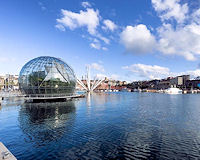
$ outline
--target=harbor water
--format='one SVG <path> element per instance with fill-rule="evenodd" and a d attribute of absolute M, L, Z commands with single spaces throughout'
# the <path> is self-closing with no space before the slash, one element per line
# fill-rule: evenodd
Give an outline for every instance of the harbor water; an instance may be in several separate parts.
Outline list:
<path fill-rule="evenodd" d="M 116 93 L 101 93 L 89 95 L 85 98 L 72 100 L 67 102 L 47 103 L 25 103 L 21 100 L 17 99 L 5 99 L 0 108 L 0 140 L 13 154 L 18 159 L 27 160 L 32 159 L 36 160 L 47 159 L 200 159 L 200 94 L 187 94 L 173 95 L 153 93 L 140 93 L 118 92 Z"/>

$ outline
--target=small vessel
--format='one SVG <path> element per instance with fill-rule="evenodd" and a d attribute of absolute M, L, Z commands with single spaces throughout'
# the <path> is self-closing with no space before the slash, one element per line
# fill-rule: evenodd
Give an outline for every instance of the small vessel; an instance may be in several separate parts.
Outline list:
<path fill-rule="evenodd" d="M 132 90 L 135 92 L 142 92 L 142 89 L 139 88 L 137 89 Z"/>
<path fill-rule="evenodd" d="M 162 89 L 158 90 L 158 93 L 164 93 L 164 91 L 165 90 Z"/>
<path fill-rule="evenodd" d="M 167 89 L 163 92 L 165 93 L 170 94 L 182 94 L 182 90 L 178 88 L 174 88 L 172 87 Z"/>

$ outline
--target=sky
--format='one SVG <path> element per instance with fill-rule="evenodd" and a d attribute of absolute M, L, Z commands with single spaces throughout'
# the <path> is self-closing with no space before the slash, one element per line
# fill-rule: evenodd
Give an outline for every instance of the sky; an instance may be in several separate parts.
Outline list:
<path fill-rule="evenodd" d="M 2 0 L 0 3 L 0 75 L 7 74 L 18 74 L 25 63 L 34 58 L 41 56 L 51 56 L 60 58 L 72 67 L 77 77 L 80 78 L 86 74 L 86 66 L 90 66 L 92 77 L 102 77 L 106 76 L 111 79 L 128 81 L 157 79 L 185 74 L 190 74 L 192 78 L 200 76 L 200 0 L 100 0 L 91 0 L 87 1 L 75 0 L 33 0 L 29 1 L 25 0 Z"/>

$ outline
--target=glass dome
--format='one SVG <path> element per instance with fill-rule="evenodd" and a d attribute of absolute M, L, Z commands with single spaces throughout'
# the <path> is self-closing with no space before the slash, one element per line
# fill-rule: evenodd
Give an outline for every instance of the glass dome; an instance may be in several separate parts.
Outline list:
<path fill-rule="evenodd" d="M 73 70 L 71 67 L 61 60 L 57 58 L 47 56 L 44 56 L 33 59 L 24 65 L 20 72 L 19 79 L 19 85 L 20 89 L 24 94 L 29 95 L 41 94 L 46 95 L 52 96 L 61 95 L 72 95 L 74 92 L 76 84 L 76 78 Z"/>

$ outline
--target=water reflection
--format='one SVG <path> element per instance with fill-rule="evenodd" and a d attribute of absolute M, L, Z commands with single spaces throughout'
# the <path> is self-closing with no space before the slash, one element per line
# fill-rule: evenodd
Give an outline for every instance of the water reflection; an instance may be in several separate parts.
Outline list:
<path fill-rule="evenodd" d="M 95 105 L 101 106 L 105 105 L 107 103 L 113 103 L 115 104 L 120 102 L 118 101 L 125 100 L 123 99 L 127 97 L 126 96 L 122 97 L 119 97 L 119 93 L 98 93 L 92 92 L 94 93 L 87 93 L 86 98 L 87 106 L 89 107 L 93 105 L 94 107 L 94 105 L 97 106 Z"/>
<path fill-rule="evenodd" d="M 87 106 L 90 107 L 91 105 L 91 93 L 89 93 L 91 92 L 87 93 L 86 98 Z"/>
<path fill-rule="evenodd" d="M 21 108 L 19 112 L 19 118 L 20 126 L 22 130 L 27 136 L 26 142 L 27 141 L 33 141 L 39 145 L 44 145 L 44 143 L 47 143 L 51 141 L 54 141 L 62 137 L 64 133 L 65 132 L 69 131 L 73 125 L 75 118 L 75 113 L 76 111 L 75 106 L 73 101 L 67 101 L 69 102 L 48 103 L 24 103 Z"/>

